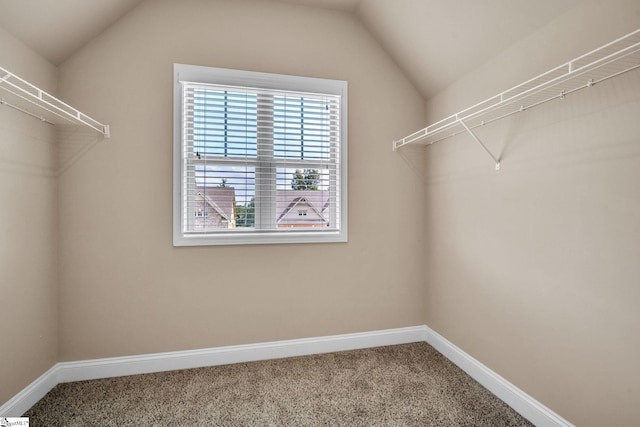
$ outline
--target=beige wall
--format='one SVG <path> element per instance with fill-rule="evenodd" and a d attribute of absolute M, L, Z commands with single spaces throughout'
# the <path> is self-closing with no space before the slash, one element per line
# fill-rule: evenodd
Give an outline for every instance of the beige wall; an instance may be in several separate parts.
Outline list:
<path fill-rule="evenodd" d="M 391 140 L 409 129 L 419 127 L 424 119 L 424 102 L 380 47 L 352 15 L 268 2 L 154 0 L 145 2 L 60 67 L 60 96 L 111 125 L 112 138 L 97 145 L 60 178 L 60 360 L 70 360 L 197 348 L 372 330 L 422 324 L 424 315 L 423 270 L 420 262 L 423 235 L 421 181 L 390 148 Z M 172 248 L 172 66 L 173 62 L 347 80 L 349 84 L 349 242 L 345 244 L 286 245 Z"/>
<path fill-rule="evenodd" d="M 52 126 L 5 106 L 0 106 L 0 297 L 1 305 L 0 336 L 0 405 L 7 401 L 57 362 L 57 260 L 56 256 L 57 230 L 56 180 L 53 174 L 55 166 L 55 150 Z M 57 75 L 54 67 L 0 28 L 0 66 L 28 80 L 49 92 L 55 92 Z M 0 97 L 7 96 L 1 90 Z"/>
<path fill-rule="evenodd" d="M 570 421 L 580 426 L 636 426 L 640 415 L 640 371 L 637 364 L 640 359 L 640 131 L 640 69 L 625 75 L 478 130 L 477 135 L 502 157 L 502 171 L 495 172 L 491 159 L 465 134 L 426 149 L 425 181 L 426 252 L 427 272 L 426 323 L 474 357 Z M 640 27 L 640 2 L 633 1 L 585 2 L 470 74 L 427 103 L 429 122 L 446 116 Z"/>

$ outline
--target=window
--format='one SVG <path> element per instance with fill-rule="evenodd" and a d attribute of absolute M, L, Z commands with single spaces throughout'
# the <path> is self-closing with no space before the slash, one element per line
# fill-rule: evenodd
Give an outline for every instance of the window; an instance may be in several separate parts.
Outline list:
<path fill-rule="evenodd" d="M 174 246 L 233 244 L 342 242 L 347 241 L 347 133 L 346 128 L 347 82 L 341 81 L 174 64 Z"/>

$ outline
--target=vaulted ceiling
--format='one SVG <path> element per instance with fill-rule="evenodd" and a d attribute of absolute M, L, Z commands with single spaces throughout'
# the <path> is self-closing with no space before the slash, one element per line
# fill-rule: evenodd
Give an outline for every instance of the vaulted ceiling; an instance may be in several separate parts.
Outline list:
<path fill-rule="evenodd" d="M 426 99 L 519 40 L 545 25 L 583 0 L 256 0 L 261 1 L 281 1 L 307 7 L 332 9 L 354 14 L 388 53 Z M 1 0 L 0 5 L 0 26 L 57 66 L 119 19 L 145 0 Z"/>

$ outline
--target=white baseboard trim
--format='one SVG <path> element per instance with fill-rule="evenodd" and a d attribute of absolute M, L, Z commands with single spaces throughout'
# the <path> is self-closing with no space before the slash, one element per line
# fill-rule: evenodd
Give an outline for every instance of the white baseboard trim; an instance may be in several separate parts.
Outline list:
<path fill-rule="evenodd" d="M 22 391 L 0 407 L 0 417 L 17 417 L 22 415 L 56 385 L 60 383 L 184 369 L 308 355 L 424 341 L 424 327 L 418 326 L 377 331 L 252 344 L 229 346 L 206 349 L 149 354 L 144 355 L 65 362 L 58 363 Z"/>
<path fill-rule="evenodd" d="M 57 365 L 55 365 L 47 371 L 12 398 L 0 407 L 0 417 L 20 417 L 32 406 L 42 398 L 59 383 L 57 375 Z"/>
<path fill-rule="evenodd" d="M 185 351 L 181 351 L 58 363 L 6 403 L 0 407 L 0 417 L 17 417 L 22 415 L 56 385 L 60 383 L 193 368 L 326 353 L 416 342 L 427 342 L 490 391 L 538 427 L 575 427 L 491 370 L 431 329 L 424 325 L 420 326 L 350 334 L 231 346 Z"/>
<path fill-rule="evenodd" d="M 292 357 L 382 346 L 424 341 L 424 327 L 408 327 L 395 329 L 320 337 L 221 347 L 206 349 L 160 353 L 136 356 L 121 357 L 72 362 L 64 362 L 58 364 L 60 382 L 67 382 L 184 369 Z"/>
<path fill-rule="evenodd" d="M 521 390 L 453 344 L 433 330 L 425 326 L 425 341 L 473 378 L 524 417 L 538 427 L 573 427 L 575 426 Z"/>

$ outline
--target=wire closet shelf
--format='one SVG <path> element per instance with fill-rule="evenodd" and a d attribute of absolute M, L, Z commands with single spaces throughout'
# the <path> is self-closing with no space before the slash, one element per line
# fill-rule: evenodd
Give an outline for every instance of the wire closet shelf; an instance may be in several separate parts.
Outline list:
<path fill-rule="evenodd" d="M 411 144 L 429 145 L 466 132 L 489 154 L 496 164 L 496 170 L 500 170 L 500 162 L 471 130 L 556 99 L 563 98 L 567 95 L 630 71 L 640 67 L 640 28 L 630 33 L 507 90 L 426 127 L 392 143 L 394 151 Z"/>
<path fill-rule="evenodd" d="M 5 69 L 0 66 L 0 105 L 8 106 L 52 125 L 61 124 L 67 125 L 71 124 L 85 126 L 94 130 L 106 138 L 109 138 L 109 126 L 101 123 L 58 99 Z"/>

